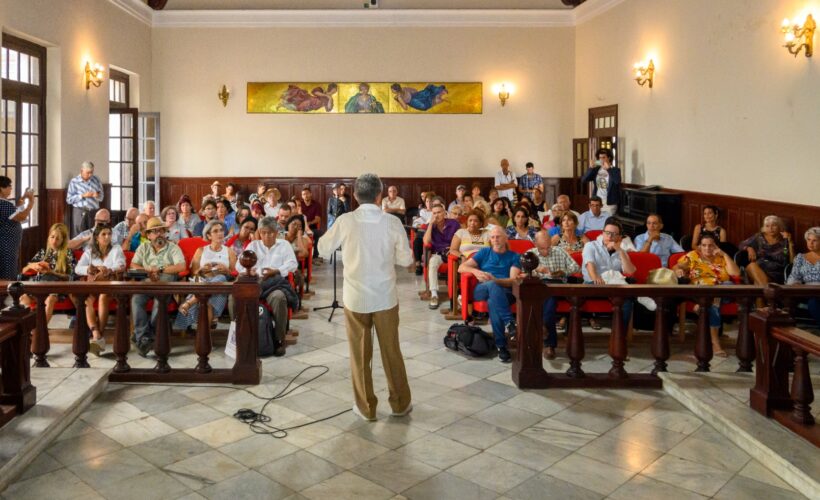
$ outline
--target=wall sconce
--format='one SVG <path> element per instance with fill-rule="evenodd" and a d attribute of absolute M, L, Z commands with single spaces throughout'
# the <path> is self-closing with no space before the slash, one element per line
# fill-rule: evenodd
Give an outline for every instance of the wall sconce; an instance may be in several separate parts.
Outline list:
<path fill-rule="evenodd" d="M 792 54 L 796 57 L 804 47 L 806 57 L 811 57 L 813 53 L 813 38 L 816 25 L 812 15 L 810 13 L 801 27 L 796 21 L 789 21 L 789 19 L 784 19 L 782 24 L 781 31 L 784 35 L 784 47 Z"/>
<path fill-rule="evenodd" d="M 513 85 L 508 83 L 502 83 L 500 84 L 493 85 L 492 89 L 493 93 L 497 94 L 502 106 L 502 108 L 515 90 Z"/>
<path fill-rule="evenodd" d="M 92 66 L 90 61 L 87 61 L 85 67 L 85 88 L 88 90 L 92 84 L 95 87 L 100 87 L 103 80 L 103 76 L 104 72 L 103 68 L 100 64 L 96 63 Z"/>
<path fill-rule="evenodd" d="M 230 92 L 224 84 L 223 85 L 219 93 L 217 94 L 219 99 L 222 103 L 224 108 L 226 106 L 230 96 Z"/>
<path fill-rule="evenodd" d="M 648 63 L 636 63 L 634 66 L 636 83 L 637 82 L 641 87 L 648 83 L 649 89 L 653 88 L 654 74 L 655 67 L 652 59 L 649 59 Z"/>

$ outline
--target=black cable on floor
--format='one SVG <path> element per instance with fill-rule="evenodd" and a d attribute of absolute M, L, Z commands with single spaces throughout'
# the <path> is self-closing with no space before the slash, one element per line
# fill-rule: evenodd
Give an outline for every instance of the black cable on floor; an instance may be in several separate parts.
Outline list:
<path fill-rule="evenodd" d="M 246 388 L 224 385 L 198 384 L 151 383 L 131 382 L 120 383 L 124 385 L 160 385 L 174 387 L 182 387 L 201 388 L 205 387 L 218 388 L 225 388 L 233 390 L 243 391 L 258 399 L 266 401 L 258 412 L 247 408 L 241 408 L 232 415 L 237 419 L 249 425 L 250 429 L 257 434 L 265 434 L 278 439 L 287 437 L 287 431 L 304 427 L 329 420 L 352 410 L 350 408 L 329 416 L 309 422 L 284 428 L 280 428 L 270 424 L 271 418 L 265 414 L 265 410 L 271 402 L 285 397 L 301 387 L 306 385 L 329 372 L 329 367 L 322 365 L 312 365 L 306 367 L 293 377 L 284 388 L 275 395 L 269 398 L 258 395 Z M 294 385 L 295 381 L 303 374 L 312 369 L 322 369 L 323 371 L 304 382 Z"/>

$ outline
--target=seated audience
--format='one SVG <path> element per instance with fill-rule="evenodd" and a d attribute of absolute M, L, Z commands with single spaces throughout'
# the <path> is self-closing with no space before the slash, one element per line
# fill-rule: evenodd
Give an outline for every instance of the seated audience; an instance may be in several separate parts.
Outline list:
<path fill-rule="evenodd" d="M 616 215 L 617 211 L 617 206 L 620 201 L 620 196 L 622 177 L 620 168 L 613 165 L 614 156 L 612 150 L 607 148 L 599 148 L 596 154 L 597 159 L 596 166 L 590 167 L 581 179 L 582 184 L 592 184 L 592 194 L 598 196 L 604 203 L 603 211 L 610 215 Z"/>
<path fill-rule="evenodd" d="M 258 200 L 256 200 L 251 203 L 251 216 L 258 220 L 266 216 L 265 208 L 263 203 Z"/>
<path fill-rule="evenodd" d="M 562 194 L 557 197 L 556 203 L 562 206 L 562 212 L 566 212 L 569 211 L 575 214 L 576 218 L 580 215 L 577 211 L 571 209 L 571 200 L 569 196 L 565 194 Z M 555 217 L 555 214 L 552 215 Z"/>
<path fill-rule="evenodd" d="M 507 202 L 505 202 L 506 198 L 496 198 L 491 205 L 493 210 L 489 217 L 493 219 L 495 225 L 505 228 L 512 223 L 511 219 L 512 219 L 510 211 Z"/>
<path fill-rule="evenodd" d="M 142 212 L 150 218 L 156 216 L 156 205 L 154 201 L 148 199 L 143 205 Z"/>
<path fill-rule="evenodd" d="M 634 241 L 635 245 L 639 252 L 648 252 L 659 256 L 663 267 L 667 267 L 669 258 L 672 253 L 684 252 L 684 249 L 669 235 L 660 231 L 663 229 L 663 223 L 660 215 L 654 214 L 650 214 L 647 218 L 646 223 L 647 231 L 637 236 Z"/>
<path fill-rule="evenodd" d="M 495 188 L 491 188 L 488 193 L 487 201 L 488 205 L 492 206 L 493 202 L 498 199 L 499 199 L 499 191 Z"/>
<path fill-rule="evenodd" d="M 770 282 L 783 284 L 785 280 L 784 273 L 786 267 L 792 260 L 794 255 L 793 244 L 790 235 L 787 231 L 782 219 L 774 215 L 769 215 L 764 218 L 763 226 L 759 232 L 743 241 L 739 246 L 739 250 L 747 252 L 749 263 L 746 267 L 747 274 L 756 285 L 765 285 Z"/>
<path fill-rule="evenodd" d="M 471 195 L 474 208 L 480 208 L 484 213 L 486 217 L 491 211 L 489 204 L 485 198 L 481 194 L 481 189 L 480 184 L 476 182 L 472 184 L 471 191 Z"/>
<path fill-rule="evenodd" d="M 94 216 L 94 225 L 92 228 L 82 231 L 73 238 L 67 241 L 67 247 L 71 250 L 80 249 L 82 248 L 87 249 L 91 247 L 93 240 L 93 232 L 97 225 L 104 225 L 110 227 L 110 212 L 106 209 L 98 209 Z"/>
<path fill-rule="evenodd" d="M 264 203 L 265 199 L 265 194 L 267 190 L 267 186 L 263 183 L 257 183 L 257 191 L 249 196 L 248 200 L 251 204 L 258 200 Z"/>
<path fill-rule="evenodd" d="M 346 186 L 342 183 L 336 183 L 332 190 L 332 196 L 328 199 L 327 210 L 327 228 L 329 229 L 338 216 L 351 211 L 350 199 L 346 192 Z"/>
<path fill-rule="evenodd" d="M 428 283 L 431 296 L 429 306 L 431 310 L 439 307 L 438 294 L 438 272 L 439 266 L 447 261 L 447 257 L 453 237 L 460 228 L 460 224 L 455 219 L 448 219 L 443 204 L 437 203 L 432 206 L 432 217 L 423 237 L 424 246 L 431 246 L 429 259 L 427 263 Z"/>
<path fill-rule="evenodd" d="M 540 221 L 541 219 L 540 213 L 544 213 L 548 211 L 548 206 L 543 196 L 543 191 L 538 188 L 533 189 L 532 204 L 532 217 Z"/>
<path fill-rule="evenodd" d="M 688 278 L 693 285 L 712 285 L 731 284 L 730 278 L 740 276 L 739 268 L 730 255 L 722 251 L 713 233 L 701 234 L 698 250 L 691 251 L 676 264 L 674 269 L 678 277 Z M 714 355 L 726 358 L 726 353 L 721 347 L 719 340 L 719 332 L 722 322 L 720 314 L 720 299 L 717 299 L 710 307 L 708 311 L 711 337 Z"/>
<path fill-rule="evenodd" d="M 235 214 L 233 227 L 229 228 L 228 233 L 232 235 L 237 233 L 239 230 L 243 221 L 248 217 L 250 217 L 250 210 L 249 206 L 241 202 L 240 202 L 235 210 Z"/>
<path fill-rule="evenodd" d="M 312 191 L 306 186 L 301 190 L 301 199 L 297 202 L 300 212 L 304 217 L 306 222 L 306 226 L 312 233 L 314 242 L 313 255 L 314 260 L 321 261 L 318 252 L 318 243 L 323 233 L 321 228 L 322 218 L 322 208 L 319 202 L 313 199 Z"/>
<path fill-rule="evenodd" d="M 513 212 L 512 225 L 506 228 L 508 239 L 515 240 L 526 240 L 534 242 L 536 233 L 538 232 L 538 228 L 530 226 L 529 210 L 520 204 Z"/>
<path fill-rule="evenodd" d="M 153 217 L 147 221 L 145 232 L 148 241 L 141 244 L 137 249 L 131 263 L 131 269 L 147 271 L 147 279 L 154 282 L 159 281 L 176 281 L 180 272 L 184 271 L 186 266 L 183 254 L 179 246 L 167 239 L 167 229 L 159 217 Z M 144 358 L 153 347 L 155 335 L 154 331 L 156 318 L 159 309 L 156 305 L 152 308 L 150 319 L 146 307 L 152 296 L 144 294 L 138 294 L 131 297 L 131 313 L 133 320 L 135 341 L 139 354 Z"/>
<path fill-rule="evenodd" d="M 195 228 L 201 219 L 193 210 L 193 206 L 190 198 L 187 194 L 183 194 L 180 198 L 177 204 L 178 212 L 178 221 L 181 226 L 183 226 L 189 236 L 195 235 Z"/>
<path fill-rule="evenodd" d="M 30 277 L 30 281 L 67 281 L 71 279 L 75 269 L 75 259 L 72 251 L 68 246 L 68 227 L 61 223 L 55 223 L 49 230 L 46 248 L 38 251 L 33 257 L 30 262 L 23 267 L 22 274 L 35 273 Z M 45 300 L 46 326 L 53 315 L 54 307 L 59 298 L 58 294 L 50 294 Z M 28 307 L 32 304 L 33 298 L 27 295 L 22 295 L 20 299 L 21 304 Z M 109 227 L 96 223 L 95 227 Z"/>
<path fill-rule="evenodd" d="M 190 269 L 192 278 L 197 281 L 208 283 L 223 283 L 232 279 L 231 273 L 235 266 L 237 257 L 233 250 L 225 242 L 225 224 L 218 220 L 212 220 L 205 226 L 203 237 L 209 244 L 196 250 L 192 259 Z M 199 312 L 199 306 L 197 297 L 191 293 L 179 307 L 179 311 L 173 327 L 180 330 L 185 330 L 197 324 Z M 207 310 L 209 325 L 220 317 L 227 303 L 227 295 L 211 295 L 207 302 Z"/>
<path fill-rule="evenodd" d="M 806 241 L 808 252 L 797 255 L 794 261 L 792 270 L 787 280 L 787 284 L 791 285 L 796 284 L 803 284 L 820 285 L 820 227 L 812 227 L 805 233 L 804 237 Z M 808 307 L 811 315 L 820 328 L 820 298 L 814 297 L 808 299 Z"/>
<path fill-rule="evenodd" d="M 720 212 L 718 207 L 711 205 L 706 205 L 703 210 L 703 219 L 702 223 L 696 225 L 693 232 L 691 247 L 692 250 L 696 250 L 699 245 L 699 239 L 702 234 L 712 234 L 718 243 L 723 243 L 727 241 L 727 235 L 726 230 L 718 225 L 718 220 Z"/>
<path fill-rule="evenodd" d="M 126 259 L 121 247 L 113 242 L 112 230 L 105 226 L 97 226 L 94 231 L 91 248 L 85 250 L 75 269 L 76 275 L 84 277 L 88 281 L 110 281 L 119 279 L 118 275 L 124 271 L 126 266 Z M 108 294 L 98 294 L 100 296 L 90 295 L 85 302 L 87 323 L 91 331 L 92 337 L 89 347 L 90 352 L 98 356 L 105 350 L 104 333 L 109 314 L 109 302 L 110 298 Z M 98 311 L 94 309 L 99 299 Z"/>
<path fill-rule="evenodd" d="M 274 217 L 266 217 L 259 221 L 258 239 L 253 241 L 246 248 L 256 253 L 257 261 L 251 273 L 259 278 L 262 288 L 262 294 L 261 299 L 265 300 L 270 308 L 274 324 L 274 330 L 275 356 L 283 356 L 286 352 L 285 343 L 288 321 L 288 301 L 286 293 L 280 288 L 282 279 L 286 285 L 288 274 L 296 270 L 298 265 L 292 246 L 286 241 L 277 239 L 279 227 Z M 238 260 L 235 269 L 241 273 L 245 273 L 246 269 Z"/>
<path fill-rule="evenodd" d="M 178 221 L 178 213 L 176 207 L 172 205 L 170 205 L 162 209 L 160 216 L 168 229 L 168 239 L 176 243 L 181 239 L 189 237 L 186 230 L 184 228 Z"/>
<path fill-rule="evenodd" d="M 225 192 L 223 196 L 223 199 L 229 202 L 231 206 L 234 211 L 236 210 L 236 206 L 239 198 L 238 189 L 235 183 L 231 182 L 227 182 L 225 189 Z"/>
<path fill-rule="evenodd" d="M 551 240 L 545 232 L 541 231 L 535 237 L 535 247 L 527 251 L 536 255 L 539 259 L 539 265 L 534 272 L 536 276 L 548 280 L 560 279 L 565 280 L 567 276 L 579 272 L 580 268 L 573 258 L 567 253 L 551 244 Z M 542 309 L 543 323 L 547 333 L 544 338 L 543 357 L 550 360 L 555 358 L 555 349 L 557 345 L 556 309 L 557 301 L 555 297 L 550 297 L 544 304 Z"/>
<path fill-rule="evenodd" d="M 126 212 L 124 220 L 114 226 L 112 229 L 111 243 L 114 245 L 121 246 L 128 236 L 130 228 L 136 223 L 136 219 L 139 213 L 138 209 L 134 207 L 130 207 Z"/>
<path fill-rule="evenodd" d="M 490 247 L 486 247 L 476 252 L 459 266 L 459 273 L 472 273 L 479 282 L 474 291 L 473 296 L 476 301 L 488 301 L 489 315 L 496 346 L 499 351 L 499 360 L 504 363 L 511 362 L 511 356 L 507 347 L 505 332 L 509 332 L 511 337 L 515 337 L 515 326 L 510 306 L 515 300 L 511 288 L 513 283 L 517 280 L 520 273 L 520 255 L 509 250 L 505 229 L 496 225 L 490 231 Z"/>
<path fill-rule="evenodd" d="M 215 181 L 210 185 L 211 193 L 204 196 L 201 201 L 200 210 L 205 206 L 206 201 L 210 200 L 215 203 L 222 198 L 220 193 L 221 185 L 219 181 Z M 200 215 L 202 215 L 201 211 Z"/>
<path fill-rule="evenodd" d="M 404 199 L 398 196 L 398 188 L 394 185 L 390 185 L 387 190 L 388 196 L 382 199 L 381 207 L 384 212 L 397 216 L 400 220 L 404 221 L 404 216 L 406 212 L 406 208 Z"/>
<path fill-rule="evenodd" d="M 466 186 L 462 185 L 458 185 L 456 189 L 456 197 L 447 207 L 447 211 L 450 212 L 454 206 L 457 206 L 462 204 L 464 196 L 466 192 Z"/>
<path fill-rule="evenodd" d="M 450 219 L 456 220 L 462 228 L 466 223 L 466 216 L 463 216 L 463 210 L 462 205 L 453 205 L 446 216 Z"/>
<path fill-rule="evenodd" d="M 607 275 L 616 277 L 634 273 L 636 269 L 628 254 L 621 246 L 621 241 L 623 232 L 621 224 L 613 216 L 606 221 L 602 235 L 602 239 L 589 242 L 583 248 L 582 272 L 585 283 L 601 285 L 606 284 Z M 629 323 L 633 305 L 632 300 L 625 300 L 622 307 L 624 327 Z"/>
<path fill-rule="evenodd" d="M 527 162 L 525 166 L 526 170 L 525 174 L 520 176 L 517 181 L 518 183 L 519 201 L 525 197 L 531 200 L 534 198 L 534 193 L 535 189 L 543 190 L 544 186 L 542 177 L 534 172 L 534 164 L 531 162 Z"/>
<path fill-rule="evenodd" d="M 416 229 L 425 229 L 429 225 L 432 214 L 432 206 L 435 195 L 431 192 L 425 192 L 423 197 L 424 203 L 424 208 L 419 209 L 419 215 L 413 218 L 412 227 Z M 413 251 L 415 259 L 415 274 L 420 276 L 423 273 L 421 260 L 423 255 L 423 243 L 424 231 L 416 231 L 416 236 L 413 242 Z"/>
<path fill-rule="evenodd" d="M 602 212 L 602 208 L 603 204 L 601 199 L 597 196 L 591 196 L 589 202 L 589 210 L 583 213 L 579 218 L 579 229 L 584 233 L 594 230 L 603 230 L 605 222 L 609 215 Z"/>
<path fill-rule="evenodd" d="M 282 234 L 282 238 L 290 244 L 298 261 L 302 261 L 310 256 L 309 249 L 311 242 L 310 238 L 304 233 L 304 221 L 302 217 L 294 214 L 286 223 L 286 231 Z M 300 267 L 293 271 L 295 285 L 297 286 L 297 290 L 303 288 L 305 284 L 305 278 Z"/>
<path fill-rule="evenodd" d="M 235 217 L 236 215 L 230 202 L 225 199 L 217 201 L 216 206 L 216 218 L 224 224 L 226 231 L 230 232 L 235 223 Z"/>
<path fill-rule="evenodd" d="M 255 237 L 255 233 L 257 229 L 257 220 L 253 217 L 246 217 L 243 221 L 238 232 L 230 238 L 228 240 L 226 244 L 232 249 L 237 256 L 240 255 L 245 248 Z"/>
<path fill-rule="evenodd" d="M 195 225 L 193 236 L 197 237 L 201 237 L 203 236 L 202 232 L 206 224 L 212 220 L 218 220 L 217 215 L 217 205 L 215 201 L 208 199 L 210 200 L 205 201 L 201 211 L 203 219 Z"/>
<path fill-rule="evenodd" d="M 460 229 L 456 232 L 451 241 L 449 253 L 458 257 L 464 258 L 468 258 L 475 252 L 489 245 L 489 232 L 484 228 L 485 218 L 483 213 L 479 210 L 475 210 L 468 213 L 467 217 L 466 228 Z"/>
<path fill-rule="evenodd" d="M 556 246 L 569 254 L 573 252 L 580 251 L 584 249 L 585 244 L 589 242 L 585 235 L 578 229 L 577 218 L 573 212 L 567 212 L 562 215 L 560 229 L 557 227 L 550 229 L 549 233 L 552 245 Z"/>
<path fill-rule="evenodd" d="M 473 200 L 471 195 L 470 194 L 466 194 L 462 197 L 462 201 L 461 205 L 463 210 L 463 214 L 467 215 L 466 214 L 473 210 Z"/>
<path fill-rule="evenodd" d="M 264 209 L 265 211 L 265 216 L 277 217 L 279 207 L 281 206 L 280 202 L 281 198 L 281 193 L 276 187 L 266 190 L 264 199 L 265 203 Z"/>
<path fill-rule="evenodd" d="M 145 214 L 140 213 L 136 218 L 134 223 L 129 230 L 129 232 L 126 236 L 121 245 L 123 251 L 129 251 L 134 252 L 140 245 L 148 240 L 145 234 L 145 230 L 148 218 Z"/>

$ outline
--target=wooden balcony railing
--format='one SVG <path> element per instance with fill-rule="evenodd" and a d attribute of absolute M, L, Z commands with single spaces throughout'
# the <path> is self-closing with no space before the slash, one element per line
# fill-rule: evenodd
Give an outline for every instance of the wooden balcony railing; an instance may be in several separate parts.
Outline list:
<path fill-rule="evenodd" d="M 0 314 L 0 427 L 17 415 L 22 414 L 35 405 L 36 401 L 36 388 L 31 384 L 30 375 L 29 353 L 30 347 L 30 334 L 34 325 L 34 314 L 26 308 L 18 306 L 4 309 Z"/>
<path fill-rule="evenodd" d="M 84 312 L 85 299 L 91 295 L 107 294 L 116 302 L 115 323 L 115 337 L 113 347 L 116 363 L 109 380 L 113 382 L 153 382 L 258 384 L 261 379 L 261 363 L 258 358 L 258 314 L 260 286 L 256 277 L 244 275 L 230 283 L 150 282 L 46 282 L 16 283 L 9 288 L 16 305 L 22 293 L 35 297 L 37 302 L 36 318 L 31 349 L 37 367 L 49 367 L 47 357 L 50 347 L 48 327 L 45 320 L 45 298 L 50 294 L 70 295 L 78 306 L 73 334 L 72 349 L 75 359 L 74 367 L 84 368 L 89 366 L 87 359 L 90 332 Z M 184 297 L 189 294 L 195 295 L 200 304 L 206 304 L 210 295 L 229 295 L 233 297 L 236 326 L 237 356 L 233 368 L 212 368 L 209 362 L 212 346 L 210 324 L 205 308 L 201 308 L 196 329 L 195 350 L 198 359 L 195 367 L 171 367 L 169 363 L 171 324 L 168 306 L 173 297 Z M 131 296 L 142 294 L 154 297 L 153 307 L 156 311 L 154 350 L 156 361 L 154 368 L 133 368 L 127 363 L 130 346 L 131 322 L 129 315 Z"/>
<path fill-rule="evenodd" d="M 755 385 L 750 392 L 750 406 L 761 414 L 773 418 L 786 427 L 810 441 L 816 446 L 820 446 L 820 431 L 811 412 L 811 406 L 814 396 L 808 363 L 808 355 L 820 356 L 820 337 L 794 327 L 795 322 L 785 311 L 771 308 L 752 313 L 750 323 L 757 348 Z M 766 298 L 771 303 L 779 299 L 788 303 L 791 299 L 809 296 L 820 297 L 820 286 L 804 286 L 788 287 L 776 285 L 766 290 Z M 789 371 L 793 371 L 792 381 L 789 389 Z"/>
<path fill-rule="evenodd" d="M 662 384 L 656 373 L 666 371 L 670 352 L 668 315 L 674 313 L 674 306 L 682 300 L 692 301 L 700 305 L 694 354 L 697 360 L 697 371 L 709 371 L 713 354 L 709 328 L 708 309 L 715 298 L 726 298 L 739 302 L 739 317 L 736 353 L 739 360 L 739 371 L 750 371 L 755 352 L 753 339 L 748 329 L 749 306 L 753 300 L 764 296 L 764 287 L 742 285 L 709 287 L 688 285 L 672 286 L 637 285 L 589 285 L 543 284 L 540 280 L 527 278 L 512 288 L 517 301 L 519 333 L 517 354 L 513 357 L 512 377 L 520 388 L 575 387 L 630 387 L 659 388 Z M 651 350 L 655 361 L 652 373 L 646 374 L 627 373 L 623 365 L 628 356 L 628 347 L 621 307 L 625 300 L 651 296 L 658 305 L 655 315 L 655 328 L 652 335 Z M 609 354 L 612 360 L 608 373 L 587 373 L 581 368 L 586 349 L 581 324 L 582 303 L 590 299 L 604 299 L 612 302 L 613 328 L 609 341 Z M 542 321 L 542 304 L 551 296 L 565 298 L 570 304 L 567 346 L 570 367 L 565 374 L 547 373 L 544 369 L 541 356 L 543 344 Z"/>

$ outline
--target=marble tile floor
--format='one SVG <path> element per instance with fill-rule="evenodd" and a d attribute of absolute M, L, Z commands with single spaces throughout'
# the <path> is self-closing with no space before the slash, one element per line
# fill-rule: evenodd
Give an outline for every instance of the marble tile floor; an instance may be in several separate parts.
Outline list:
<path fill-rule="evenodd" d="M 377 422 L 364 422 L 348 412 L 326 421 L 289 431 L 283 439 L 257 434 L 230 416 L 240 407 L 259 409 L 263 402 L 238 388 L 111 384 L 2 494 L 2 498 L 311 498 L 510 499 L 571 498 L 804 498 L 771 471 L 663 391 L 565 390 L 518 390 L 511 381 L 509 367 L 494 359 L 472 360 L 444 350 L 441 339 L 450 323 L 416 296 L 422 281 L 410 273 L 399 273 L 401 313 L 400 335 L 414 401 L 414 410 L 407 418 L 388 417 L 386 382 L 378 355 L 373 360 L 373 378 L 380 404 Z M 351 407 L 352 399 L 343 312 L 338 310 L 330 323 L 324 310 L 292 324 L 302 332 L 285 357 L 263 359 L 263 382 L 247 389 L 267 398 L 281 390 L 299 371 L 316 362 L 331 369 L 325 376 L 268 405 L 267 412 L 276 426 L 289 427 L 320 419 Z M 331 303 L 330 267 L 324 264 L 316 271 L 316 296 L 305 304 L 313 308 Z M 627 371 L 648 371 L 653 364 L 646 343 L 638 341 L 630 354 Z M 673 342 L 672 372 L 690 372 L 695 367 L 691 349 Z M 588 348 L 586 371 L 609 369 L 605 347 Z M 192 347 L 175 347 L 171 366 L 192 366 L 196 362 Z M 52 366 L 70 366 L 72 360 L 67 345 L 52 345 Z M 733 372 L 737 365 L 732 356 L 713 362 L 715 372 Z M 547 370 L 566 370 L 567 358 L 561 356 L 547 366 Z M 213 366 L 228 366 L 229 362 L 218 349 L 212 356 Z M 92 366 L 112 366 L 110 355 L 91 359 Z M 153 366 L 153 360 L 131 356 L 134 366 Z"/>

